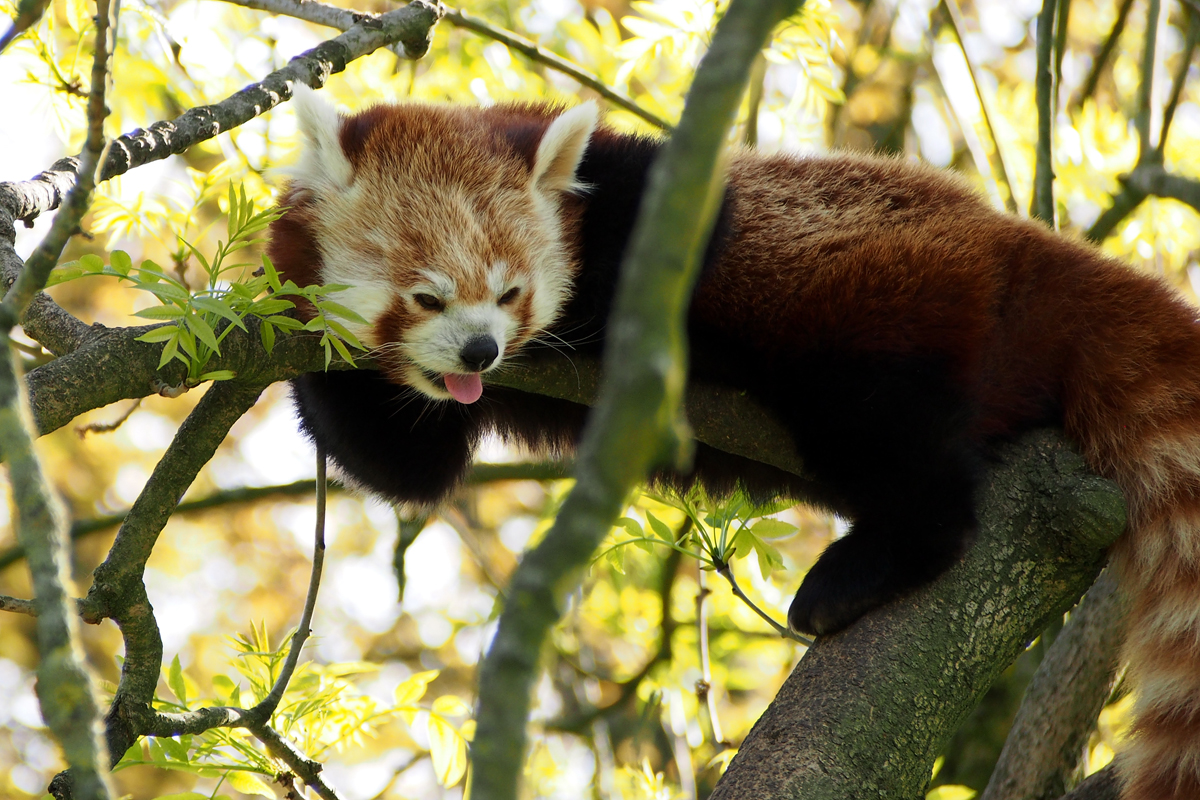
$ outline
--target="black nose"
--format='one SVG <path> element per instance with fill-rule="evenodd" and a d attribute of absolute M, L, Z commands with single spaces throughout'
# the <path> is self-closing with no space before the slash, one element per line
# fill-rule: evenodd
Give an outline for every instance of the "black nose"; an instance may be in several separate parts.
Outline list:
<path fill-rule="evenodd" d="M 463 347 L 460 353 L 460 361 L 471 371 L 476 372 L 483 371 L 495 361 L 499 354 L 498 344 L 491 336 L 479 336 L 468 341 Z"/>

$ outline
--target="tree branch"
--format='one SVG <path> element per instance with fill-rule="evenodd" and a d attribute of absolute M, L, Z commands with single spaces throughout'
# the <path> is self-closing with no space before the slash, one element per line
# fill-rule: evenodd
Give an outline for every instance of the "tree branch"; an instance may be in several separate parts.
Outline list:
<path fill-rule="evenodd" d="M 543 48 L 525 38 L 490 23 L 477 16 L 445 7 L 443 19 L 457 27 L 469 30 L 502 43 L 532 60 L 569 76 L 584 86 L 591 89 L 614 105 L 624 109 L 666 132 L 674 126 L 643 107 L 627 95 L 609 86 L 594 74 L 588 72 L 569 60 Z M 253 9 L 262 10 L 344 30 L 357 22 L 362 15 L 334 6 L 310 0 L 224 0 L 230 3 Z"/>
<path fill-rule="evenodd" d="M 716 29 L 710 49 L 697 71 L 678 129 L 656 160 L 620 278 L 606 349 L 606 381 L 583 436 L 576 467 L 577 483 L 542 543 L 525 555 L 513 578 L 497 634 L 481 668 L 476 738 L 472 749 L 474 797 L 486 800 L 514 798 L 524 763 L 525 726 L 540 649 L 548 629 L 559 617 L 563 595 L 577 584 L 579 572 L 617 516 L 628 491 L 654 463 L 677 459 L 686 436 L 680 416 L 684 385 L 683 330 L 688 296 L 699 267 L 701 243 L 714 221 L 724 180 L 717 163 L 729 128 L 742 97 L 750 66 L 774 25 L 796 10 L 794 3 L 733 1 Z"/>
<path fill-rule="evenodd" d="M 1081 90 L 1070 103 L 1070 109 L 1074 111 L 1081 107 L 1085 101 L 1093 96 L 1097 88 L 1100 77 L 1124 29 L 1133 0 L 1122 0 L 1114 24 L 1098 52 L 1094 57 L 1090 70 L 1082 85 Z"/>
<path fill-rule="evenodd" d="M 1053 137 L 1055 94 L 1054 72 L 1052 67 L 1054 46 L 1056 40 L 1054 28 L 1057 0 L 1044 0 L 1037 24 L 1037 61 L 1036 84 L 1038 133 L 1033 201 L 1030 211 L 1031 217 L 1043 220 L 1050 228 L 1056 228 L 1056 211 L 1053 190 L 1054 173 L 1053 160 Z"/>
<path fill-rule="evenodd" d="M 344 33 L 292 59 L 287 66 L 244 88 L 219 103 L 192 108 L 173 120 L 155 122 L 146 129 L 138 129 L 117 137 L 111 144 L 98 180 L 107 180 L 144 164 L 163 159 L 247 122 L 291 97 L 293 83 L 298 81 L 319 89 L 330 75 L 344 70 L 347 64 L 382 47 L 399 44 L 406 58 L 420 58 L 427 50 L 433 26 L 439 18 L 441 8 L 428 0 L 414 0 L 406 6 L 378 16 L 358 15 L 354 25 Z M 0 203 L 14 219 L 29 219 L 56 206 L 51 204 L 68 183 L 72 161 L 64 159 L 55 163 L 50 192 L 43 186 L 45 179 L 34 185 L 0 184 Z"/>
<path fill-rule="evenodd" d="M 120 682 L 106 721 L 109 750 L 116 760 L 142 735 L 153 726 L 154 714 L 151 705 L 162 665 L 162 640 L 143 583 L 144 566 L 161 531 L 198 472 L 211 458 L 233 424 L 254 404 L 263 387 L 228 381 L 214 384 L 180 427 L 120 529 L 106 559 L 94 572 L 93 583 L 83 604 L 85 620 L 93 623 L 109 617 L 117 623 L 123 635 L 125 653 Z"/>
<path fill-rule="evenodd" d="M 1106 548 L 1125 528 L 1125 508 L 1115 485 L 1089 474 L 1083 462 L 1057 435 L 1039 431 L 1002 450 L 1000 464 L 990 473 L 977 502 L 980 522 L 977 540 L 966 556 L 933 584 L 873 612 L 842 633 L 818 639 L 750 733 L 711 797 L 715 800 L 735 798 L 830 800 L 915 797 L 923 792 L 934 761 L 985 689 L 1049 622 L 1072 605 L 1100 569 Z"/>
<path fill-rule="evenodd" d="M 996 767 L 980 800 L 1031 800 L 1060 797 L 1074 772 L 1102 706 L 1110 696 L 1124 632 L 1125 605 L 1112 572 L 1105 572 L 1092 586 L 1048 651 L 1028 687 Z"/>

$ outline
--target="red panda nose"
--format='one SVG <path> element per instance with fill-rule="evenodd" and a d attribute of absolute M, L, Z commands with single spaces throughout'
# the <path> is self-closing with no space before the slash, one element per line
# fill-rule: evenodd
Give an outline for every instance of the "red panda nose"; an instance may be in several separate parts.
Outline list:
<path fill-rule="evenodd" d="M 465 344 L 460 352 L 460 361 L 471 371 L 476 372 L 483 371 L 495 361 L 499 354 L 498 344 L 491 336 L 479 336 L 470 340 Z"/>

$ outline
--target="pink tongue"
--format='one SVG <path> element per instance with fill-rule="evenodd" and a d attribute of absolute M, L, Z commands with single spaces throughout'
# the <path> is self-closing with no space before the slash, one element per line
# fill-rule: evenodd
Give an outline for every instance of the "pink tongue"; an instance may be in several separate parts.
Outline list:
<path fill-rule="evenodd" d="M 447 373 L 444 377 L 446 388 L 453 398 L 463 404 L 471 404 L 478 400 L 482 393 L 482 386 L 479 374 L 464 374 Z"/>

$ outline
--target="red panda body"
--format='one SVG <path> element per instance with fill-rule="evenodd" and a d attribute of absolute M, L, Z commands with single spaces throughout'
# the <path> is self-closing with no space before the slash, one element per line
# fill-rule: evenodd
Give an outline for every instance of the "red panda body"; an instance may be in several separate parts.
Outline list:
<path fill-rule="evenodd" d="M 837 631 L 877 605 L 930 580 L 958 558 L 974 530 L 974 492 L 991 444 L 1041 424 L 1058 424 L 1078 443 L 1093 470 L 1118 482 L 1128 498 L 1130 529 L 1116 549 L 1116 562 L 1137 617 L 1126 650 L 1139 691 L 1137 735 L 1120 761 L 1124 800 L 1200 799 L 1200 335 L 1194 310 L 1163 285 L 1041 226 L 993 211 L 959 180 L 925 166 L 870 157 L 766 157 L 745 151 L 732 158 L 727 193 L 693 299 L 689 322 L 692 374 L 744 390 L 780 419 L 819 487 L 819 501 L 854 520 L 851 532 L 830 546 L 802 583 L 788 617 L 796 629 L 819 633 Z M 300 283 L 343 283 L 368 323 L 357 331 L 381 359 L 382 370 L 307 375 L 293 384 L 303 426 L 351 480 L 394 500 L 435 504 L 460 482 L 480 437 L 491 430 L 537 449 L 562 450 L 573 445 L 587 410 L 571 403 L 490 386 L 475 395 L 480 376 L 549 339 L 598 349 L 623 252 L 657 143 L 595 127 L 595 111 L 504 108 L 473 110 L 387 105 L 342 120 L 309 93 L 297 94 L 309 150 L 281 203 L 291 209 L 274 227 L 271 254 L 282 273 Z M 796 477 L 700 445 L 693 474 L 667 480 L 700 481 L 719 493 L 740 485 L 755 494 L 797 494 Z"/>

